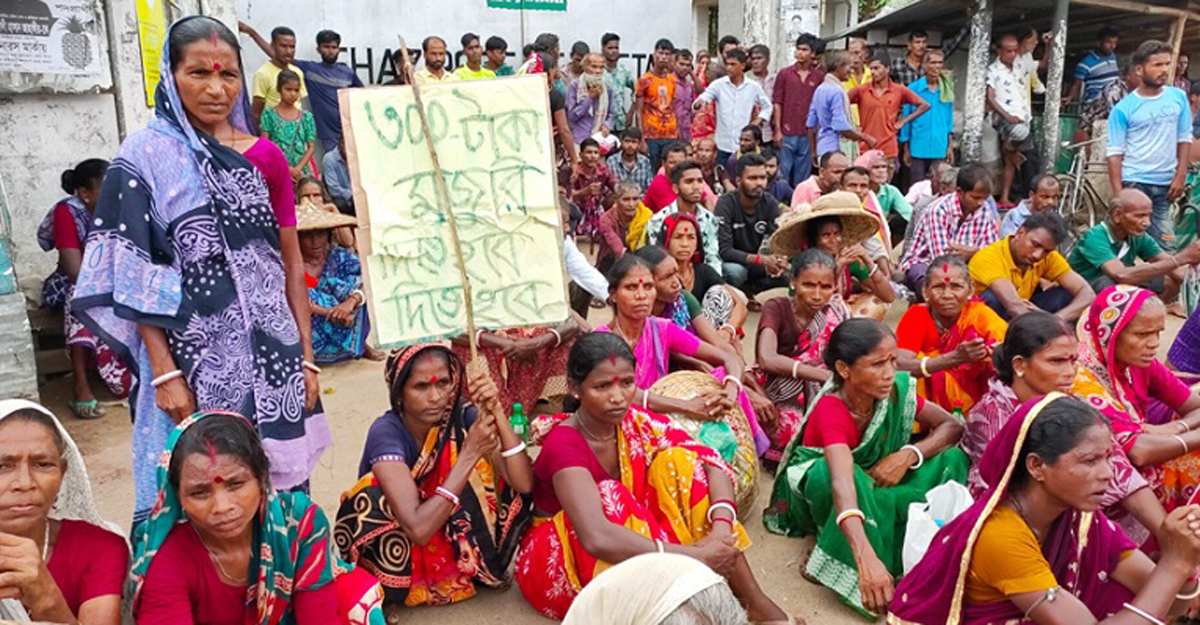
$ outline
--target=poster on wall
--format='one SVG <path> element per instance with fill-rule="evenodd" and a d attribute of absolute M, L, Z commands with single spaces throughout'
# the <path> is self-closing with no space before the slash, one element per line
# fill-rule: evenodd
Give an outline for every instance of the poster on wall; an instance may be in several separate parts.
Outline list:
<path fill-rule="evenodd" d="M 160 79 L 161 54 L 166 30 L 165 19 L 165 0 L 137 0 L 136 5 L 144 85 L 148 106 L 153 107 L 155 91 Z"/>
<path fill-rule="evenodd" d="M 487 0 L 487 6 L 491 8 L 525 10 L 558 11 L 567 11 L 567 0 Z"/>
<path fill-rule="evenodd" d="M 100 48 L 100 31 L 97 22 L 97 0 L 0 0 L 0 71 L 81 76 L 99 75 L 102 71 Z"/>

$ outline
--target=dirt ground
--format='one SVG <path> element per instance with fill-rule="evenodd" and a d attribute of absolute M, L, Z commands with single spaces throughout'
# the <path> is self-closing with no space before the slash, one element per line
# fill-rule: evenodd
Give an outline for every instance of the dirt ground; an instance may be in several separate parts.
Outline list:
<path fill-rule="evenodd" d="M 323 400 L 335 442 L 312 475 L 313 497 L 333 519 L 341 492 L 355 484 L 358 461 L 370 423 L 387 409 L 387 392 L 382 378 L 383 364 L 363 360 L 326 367 L 322 376 Z M 761 508 L 766 505 L 773 479 L 766 474 L 761 478 L 757 509 L 745 524 L 754 544 L 747 556 L 763 589 L 786 610 L 813 625 L 861 624 L 868 622 L 838 600 L 832 592 L 802 579 L 799 568 L 812 543 L 811 539 L 785 538 L 767 533 L 761 522 Z M 133 487 L 130 469 L 130 427 L 128 410 L 112 406 L 105 417 L 96 421 L 80 421 L 70 416 L 67 403 L 72 395 L 69 378 L 57 378 L 41 388 L 42 402 L 61 418 L 84 454 L 101 513 L 121 525 L 127 525 L 132 515 Z M 515 587 L 501 592 L 482 590 L 477 598 L 449 607 L 403 609 L 400 621 L 406 625 L 441 625 L 503 623 L 507 625 L 541 625 L 551 622 L 532 610 Z M 1183 320 L 1169 316 L 1159 355 L 1164 357 Z M 745 354 L 752 359 L 757 314 L 752 314 L 746 325 Z M 610 317 L 608 311 L 593 311 L 588 320 L 597 325 Z M 904 311 L 896 305 L 887 318 L 893 328 Z"/>

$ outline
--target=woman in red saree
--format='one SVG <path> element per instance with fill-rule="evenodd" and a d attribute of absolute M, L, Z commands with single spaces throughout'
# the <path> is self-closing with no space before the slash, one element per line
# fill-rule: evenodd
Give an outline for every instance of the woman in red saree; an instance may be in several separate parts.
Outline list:
<path fill-rule="evenodd" d="M 1098 510 L 1113 472 L 1107 459 L 1112 447 L 1112 434 L 1103 416 L 1080 401 L 1057 392 L 1026 403 L 990 443 L 981 461 L 981 473 L 989 488 L 969 509 L 938 531 L 924 557 L 898 586 L 886 621 L 891 625 L 1091 624 L 1120 625 L 1163 623 L 1200 595 L 1200 586 L 1190 577 L 1200 561 L 1200 506 L 1187 506 L 1169 513 L 1158 532 L 1164 552 L 1157 565 Z"/>
<path fill-rule="evenodd" d="M 572 348 L 567 369 L 570 387 L 580 404 L 576 412 L 543 417 L 535 422 L 530 439 L 543 447 L 534 467 L 535 524 L 525 537 L 517 559 L 516 578 L 524 596 L 542 615 L 561 620 L 580 590 L 611 565 L 643 553 L 670 552 L 697 558 L 726 578 L 754 623 L 795 623 L 760 588 L 742 552 L 751 544 L 736 516 L 732 471 L 715 451 L 696 442 L 664 417 L 630 406 L 637 390 L 634 355 L 625 342 L 613 334 L 597 332 L 581 337 Z"/>
<path fill-rule="evenodd" d="M 925 304 L 910 306 L 897 327 L 898 345 L 897 358 L 898 368 L 919 378 L 918 395 L 938 404 L 948 411 L 966 414 L 982 397 L 995 373 L 991 360 L 993 346 L 1004 340 L 1008 324 L 981 300 L 972 296 L 973 289 L 966 264 L 958 255 L 947 254 L 931 262 L 924 290 Z"/>
<path fill-rule="evenodd" d="M 1080 368 L 1071 392 L 1106 415 L 1111 422 L 1115 438 L 1133 464 L 1150 483 L 1164 508 L 1169 511 L 1192 500 L 1200 481 L 1200 396 L 1193 392 L 1155 357 L 1166 318 L 1165 305 L 1150 291 L 1127 285 L 1115 285 L 1102 291 L 1079 322 L 1078 331 L 1081 348 Z M 1154 412 L 1169 415 L 1170 421 L 1156 425 L 1151 417 Z"/>

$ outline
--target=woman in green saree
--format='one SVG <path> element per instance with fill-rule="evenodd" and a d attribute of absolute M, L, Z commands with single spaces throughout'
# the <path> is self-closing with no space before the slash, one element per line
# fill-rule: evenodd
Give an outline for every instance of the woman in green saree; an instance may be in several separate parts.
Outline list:
<path fill-rule="evenodd" d="M 950 480 L 965 482 L 969 463 L 964 453 L 956 447 L 964 426 L 941 407 L 918 397 L 911 375 L 896 370 L 896 339 L 889 329 L 877 321 L 862 318 L 843 321 L 832 334 L 823 361 L 833 375 L 807 413 L 798 435 L 785 452 L 774 486 L 770 506 L 763 514 L 768 531 L 791 536 L 816 535 L 816 545 L 805 567 L 805 576 L 828 587 L 859 612 L 873 618 L 885 609 L 893 596 L 894 580 L 902 571 L 901 556 L 909 504 L 924 501 L 927 491 Z M 929 435 L 911 445 L 914 420 L 922 425 Z"/>

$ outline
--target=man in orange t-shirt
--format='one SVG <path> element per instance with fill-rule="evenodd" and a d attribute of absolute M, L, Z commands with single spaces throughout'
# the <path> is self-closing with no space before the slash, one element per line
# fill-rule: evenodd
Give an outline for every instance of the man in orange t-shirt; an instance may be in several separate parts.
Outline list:
<path fill-rule="evenodd" d="M 677 119 L 674 106 L 677 78 L 671 69 L 675 48 L 668 39 L 661 39 L 656 43 L 651 69 L 637 81 L 635 92 L 635 102 L 627 118 L 633 125 L 640 125 L 647 147 L 653 171 L 657 171 L 661 163 L 663 152 L 667 146 L 677 141 L 679 136 Z"/>
<path fill-rule="evenodd" d="M 905 86 L 890 81 L 890 59 L 885 52 L 879 51 L 872 55 L 869 65 L 871 83 L 851 89 L 848 95 L 850 103 L 858 105 L 862 131 L 878 140 L 875 149 L 881 149 L 887 158 L 892 161 L 894 168 L 899 164 L 895 162 L 899 153 L 897 138 L 898 131 L 903 125 L 925 113 L 930 107 L 929 103 Z M 904 103 L 916 107 L 911 114 L 901 119 L 900 114 Z M 864 153 L 871 148 L 864 143 L 860 147 Z"/>

